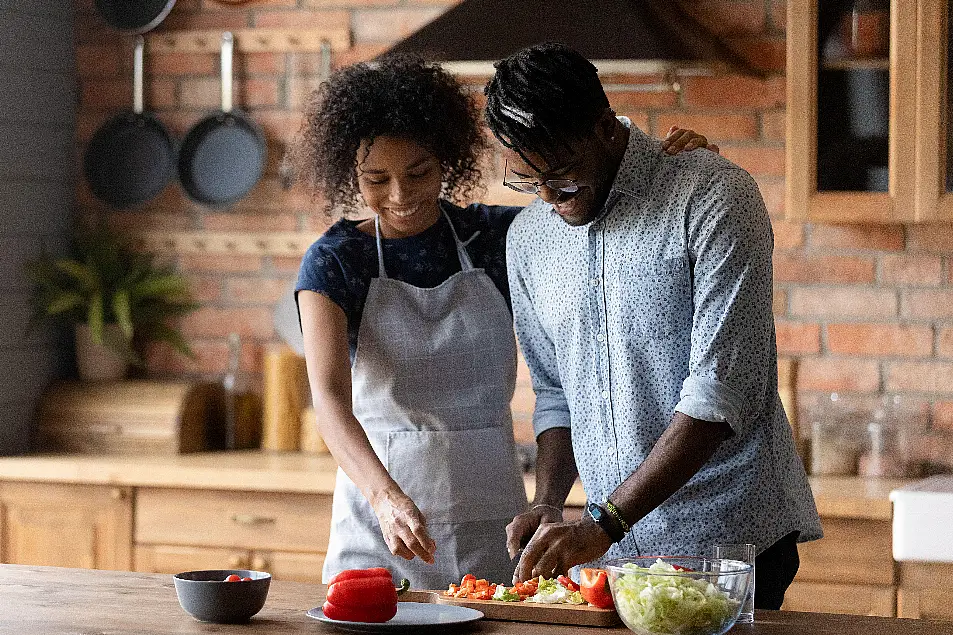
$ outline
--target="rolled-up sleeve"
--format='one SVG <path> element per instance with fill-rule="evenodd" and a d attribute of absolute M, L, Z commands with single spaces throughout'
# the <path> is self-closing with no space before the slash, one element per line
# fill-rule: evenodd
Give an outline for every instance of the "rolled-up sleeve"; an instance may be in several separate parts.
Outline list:
<path fill-rule="evenodd" d="M 524 275 L 519 253 L 508 238 L 507 245 L 507 267 L 515 329 L 521 351 L 529 369 L 536 400 L 533 416 L 533 429 L 536 437 L 550 428 L 570 428 L 570 413 L 560 378 L 555 347 L 549 335 L 542 325 L 534 308 L 529 283 Z"/>
<path fill-rule="evenodd" d="M 765 402 L 764 397 L 776 374 L 776 345 L 774 333 L 772 263 L 773 236 L 769 218 L 756 183 L 744 170 L 733 169 L 718 172 L 696 196 L 689 220 L 688 238 L 693 270 L 693 298 L 694 306 L 689 373 L 683 384 L 676 410 L 697 419 L 726 422 L 736 430 L 758 413 L 752 411 Z"/>

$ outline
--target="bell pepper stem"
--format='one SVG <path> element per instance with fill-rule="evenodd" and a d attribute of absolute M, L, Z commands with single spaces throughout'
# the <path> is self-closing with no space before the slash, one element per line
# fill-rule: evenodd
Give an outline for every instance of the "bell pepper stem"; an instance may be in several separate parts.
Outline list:
<path fill-rule="evenodd" d="M 401 586 L 396 589 L 398 596 L 409 590 L 410 586 L 410 581 L 405 578 L 401 580 L 400 585 Z"/>

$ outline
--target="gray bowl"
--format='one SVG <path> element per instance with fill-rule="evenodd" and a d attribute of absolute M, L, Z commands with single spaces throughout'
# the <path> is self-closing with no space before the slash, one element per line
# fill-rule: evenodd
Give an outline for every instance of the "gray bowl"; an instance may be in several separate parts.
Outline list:
<path fill-rule="evenodd" d="M 271 580 L 271 574 L 265 572 L 245 570 L 201 570 L 174 574 L 174 583 L 180 605 L 188 613 L 200 621 L 216 623 L 244 623 L 261 610 L 265 603 Z M 223 581 L 231 574 L 253 578 L 249 581 L 233 582 Z"/>

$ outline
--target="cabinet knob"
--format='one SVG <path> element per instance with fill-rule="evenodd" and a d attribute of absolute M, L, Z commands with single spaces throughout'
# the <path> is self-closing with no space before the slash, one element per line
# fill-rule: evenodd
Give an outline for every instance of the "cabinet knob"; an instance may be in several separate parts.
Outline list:
<path fill-rule="evenodd" d="M 230 568 L 235 569 L 243 569 L 246 565 L 246 561 L 244 557 L 238 554 L 230 556 L 229 563 Z"/>
<path fill-rule="evenodd" d="M 112 499 L 117 500 L 122 500 L 126 498 L 126 493 L 125 489 L 116 487 L 112 489 L 110 494 Z"/>
<path fill-rule="evenodd" d="M 268 567 L 268 561 L 264 557 L 260 556 L 253 556 L 251 564 L 252 569 L 259 571 L 266 571 Z"/>
<path fill-rule="evenodd" d="M 262 516 L 254 514 L 233 514 L 231 520 L 235 523 L 244 526 L 250 526 L 266 524 L 273 524 L 277 520 L 273 517 Z"/>

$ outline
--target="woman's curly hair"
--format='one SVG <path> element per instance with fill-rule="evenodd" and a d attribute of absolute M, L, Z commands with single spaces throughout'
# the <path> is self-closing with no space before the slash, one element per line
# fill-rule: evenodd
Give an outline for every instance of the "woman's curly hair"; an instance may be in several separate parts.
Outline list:
<path fill-rule="evenodd" d="M 410 139 L 432 153 L 440 163 L 443 179 L 442 196 L 456 203 L 468 203 L 480 191 L 481 177 L 480 162 L 489 144 L 481 126 L 479 110 L 472 95 L 447 71 L 416 56 L 391 55 L 372 62 L 359 63 L 335 71 L 310 97 L 303 124 L 289 156 L 296 176 L 316 195 L 324 199 L 327 214 L 354 212 L 360 199 L 356 169 L 357 153 L 363 141 L 384 135 Z"/>

